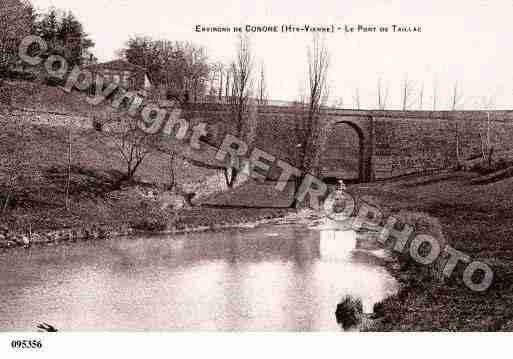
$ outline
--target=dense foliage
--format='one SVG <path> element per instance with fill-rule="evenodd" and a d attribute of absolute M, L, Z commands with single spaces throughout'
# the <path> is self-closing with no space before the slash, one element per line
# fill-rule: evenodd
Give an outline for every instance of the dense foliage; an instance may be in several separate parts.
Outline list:
<path fill-rule="evenodd" d="M 205 48 L 186 42 L 162 40 L 154 40 L 148 37 L 135 37 L 128 40 L 125 48 L 121 50 L 120 55 L 126 59 L 130 63 L 141 66 L 147 69 L 149 74 L 150 80 L 155 87 L 167 89 L 165 95 L 169 99 L 175 99 L 182 103 L 186 103 L 190 101 L 195 102 L 206 94 L 210 71 L 207 54 Z"/>

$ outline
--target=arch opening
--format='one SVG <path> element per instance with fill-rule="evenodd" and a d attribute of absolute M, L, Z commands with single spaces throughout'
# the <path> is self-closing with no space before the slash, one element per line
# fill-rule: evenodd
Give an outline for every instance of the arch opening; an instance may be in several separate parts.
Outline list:
<path fill-rule="evenodd" d="M 344 120 L 340 120 L 333 123 L 332 129 L 329 134 L 325 148 L 321 156 L 320 163 L 320 173 L 323 180 L 327 183 L 334 184 L 339 180 L 343 180 L 347 183 L 353 183 L 364 182 L 366 174 L 365 167 L 365 140 L 363 131 L 359 126 L 352 122 Z"/>

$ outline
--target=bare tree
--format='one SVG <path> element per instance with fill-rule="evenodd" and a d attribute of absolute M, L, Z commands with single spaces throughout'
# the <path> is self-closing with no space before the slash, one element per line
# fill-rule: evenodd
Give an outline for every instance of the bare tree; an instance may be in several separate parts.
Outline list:
<path fill-rule="evenodd" d="M 436 76 L 433 82 L 433 97 L 432 110 L 435 111 L 436 111 L 437 107 L 438 97 L 438 82 Z"/>
<path fill-rule="evenodd" d="M 130 116 L 123 112 L 115 119 L 110 118 L 104 126 L 109 128 L 98 133 L 98 139 L 106 145 L 114 148 L 120 156 L 126 167 L 126 172 L 123 179 L 128 180 L 132 180 L 140 166 L 148 156 L 155 148 L 155 141 L 159 139 L 151 134 L 141 129 L 141 118 Z"/>
<path fill-rule="evenodd" d="M 300 166 L 301 175 L 296 180 L 296 193 L 299 189 L 299 187 L 306 173 L 316 175 L 318 171 L 318 165 L 321 154 L 325 146 L 327 135 L 327 123 L 321 121 L 320 115 L 322 106 L 326 104 L 329 96 L 328 76 L 329 64 L 329 53 L 324 41 L 318 35 L 314 35 L 313 40 L 307 51 L 308 73 L 309 96 L 304 120 L 305 124 L 299 145 L 302 152 L 302 160 Z M 299 204 L 295 196 L 291 207 L 297 207 Z"/>
<path fill-rule="evenodd" d="M 66 196 L 65 200 L 66 210 L 69 211 L 70 209 L 70 193 L 71 177 L 72 155 L 72 142 L 73 144 L 72 125 L 70 120 L 67 127 L 68 133 L 68 158 L 67 156 L 68 162 L 67 172 L 66 191 Z"/>
<path fill-rule="evenodd" d="M 460 165 L 461 163 L 461 151 L 460 146 L 461 148 L 460 127 L 459 120 L 455 117 L 455 130 L 456 152 L 456 156 L 457 164 Z M 462 98 L 462 96 L 459 90 L 458 86 L 458 82 L 455 82 L 451 99 L 451 109 L 452 111 L 456 111 L 459 105 Z"/>
<path fill-rule="evenodd" d="M 481 133 L 481 140 L 482 158 L 487 164 L 490 169 L 493 160 L 494 146 L 491 137 L 491 113 L 495 106 L 495 99 L 491 96 L 489 97 L 484 97 L 482 100 L 482 107 L 485 111 L 487 118 L 486 127 Z"/>
<path fill-rule="evenodd" d="M 360 110 L 360 93 L 359 88 L 356 88 L 353 95 L 353 108 L 357 110 Z"/>
<path fill-rule="evenodd" d="M 223 88 L 224 73 L 225 71 L 224 66 L 222 63 L 218 63 L 219 78 L 219 82 L 218 97 L 220 103 L 222 101 L 223 91 L 224 86 Z"/>
<path fill-rule="evenodd" d="M 406 78 L 405 79 L 402 84 L 401 90 L 402 102 L 402 110 L 405 111 L 410 108 L 413 95 L 413 83 Z"/>
<path fill-rule="evenodd" d="M 460 105 L 463 97 L 462 95 L 459 91 L 458 82 L 455 82 L 454 86 L 453 87 L 453 92 L 451 98 L 451 110 L 455 112 Z"/>
<path fill-rule="evenodd" d="M 235 61 L 231 65 L 233 79 L 232 80 L 232 106 L 234 118 L 236 125 L 237 134 L 241 133 L 243 129 L 243 115 L 247 108 L 248 102 L 253 90 L 252 74 L 254 65 L 254 62 L 249 35 L 240 35 L 239 38 L 236 57 Z"/>
<path fill-rule="evenodd" d="M 419 110 L 423 110 L 424 96 L 424 82 L 422 82 L 421 87 L 419 93 Z"/>
<path fill-rule="evenodd" d="M 324 42 L 320 39 L 319 35 L 315 35 L 312 44 L 307 51 L 308 67 L 309 89 L 308 125 L 311 130 L 314 127 L 315 117 L 319 114 L 321 106 L 324 105 L 329 94 L 329 89 L 327 80 L 329 65 L 329 54 Z"/>
<path fill-rule="evenodd" d="M 225 85 L 225 96 L 227 101 L 230 95 L 230 84 L 232 80 L 231 77 L 231 66 L 227 68 L 226 68 L 225 72 L 226 76 Z"/>
<path fill-rule="evenodd" d="M 214 97 L 218 94 L 217 93 L 215 85 L 216 80 L 218 80 L 217 71 L 217 65 L 215 64 L 211 64 L 208 79 L 209 83 L 208 94 L 210 97 Z"/>
<path fill-rule="evenodd" d="M 167 187 L 167 190 L 171 190 L 175 187 L 176 181 L 176 167 L 175 160 L 177 156 L 176 152 L 172 151 L 170 152 L 169 152 L 168 173 L 169 179 L 169 183 Z"/>
<path fill-rule="evenodd" d="M 256 116 L 248 116 L 248 111 L 250 103 L 250 99 L 253 93 L 253 82 L 252 78 L 253 74 L 254 60 L 252 52 L 250 39 L 247 34 L 240 34 L 238 38 L 235 60 L 231 63 L 231 95 L 229 99 L 232 117 L 235 128 L 235 135 L 245 140 L 248 145 L 254 140 L 254 132 L 257 130 L 252 122 L 256 121 Z M 231 188 L 235 185 L 241 167 L 241 163 L 236 163 L 237 159 L 230 157 L 231 163 L 225 167 L 224 173 L 227 186 Z"/>
<path fill-rule="evenodd" d="M 265 74 L 265 69 L 263 61 L 261 64 L 260 71 L 260 75 L 258 89 L 259 104 L 262 105 L 266 104 L 268 100 L 267 89 L 266 79 Z"/>
<path fill-rule="evenodd" d="M 384 89 L 382 85 L 382 80 L 381 78 L 378 79 L 377 90 L 378 110 L 383 110 L 386 108 L 388 99 L 388 86 Z"/>

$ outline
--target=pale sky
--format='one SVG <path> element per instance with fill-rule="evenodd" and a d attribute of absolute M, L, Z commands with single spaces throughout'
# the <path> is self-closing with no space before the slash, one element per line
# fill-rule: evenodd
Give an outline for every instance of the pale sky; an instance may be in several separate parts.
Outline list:
<path fill-rule="evenodd" d="M 179 1 L 159 0 L 134 1 L 122 0 L 31 0 L 38 9 L 46 9 L 51 6 L 74 12 L 96 44 L 93 52 L 102 62 L 115 58 L 115 53 L 132 35 L 146 35 L 157 39 L 188 40 L 205 46 L 211 59 L 227 62 L 234 56 L 236 33 L 195 33 L 194 28 L 197 24 L 228 26 L 251 24 L 276 25 L 286 24 L 299 25 L 389 25 L 394 24 L 421 25 L 422 33 L 361 33 L 347 34 L 342 31 L 325 35 L 330 54 L 330 102 L 342 99 L 345 109 L 354 107 L 354 94 L 359 90 L 361 108 L 377 108 L 377 82 L 380 77 L 389 92 L 387 108 L 393 109 L 401 107 L 401 85 L 406 78 L 416 90 L 411 100 L 411 109 L 419 109 L 419 90 L 424 83 L 424 109 L 431 109 L 434 83 L 438 84 L 438 109 L 448 109 L 450 105 L 452 88 L 457 81 L 461 94 L 458 109 L 475 109 L 486 103 L 494 103 L 493 109 L 513 109 L 513 24 L 513 0 L 474 1 L 454 0 L 409 1 L 403 0 L 347 0 L 303 1 L 286 0 L 278 1 L 264 0 L 239 1 L 229 0 L 204 1 L 194 0 Z M 265 63 L 270 98 L 280 100 L 295 100 L 306 83 L 306 48 L 312 37 L 306 33 L 292 34 L 269 33 L 252 35 L 255 56 Z"/>

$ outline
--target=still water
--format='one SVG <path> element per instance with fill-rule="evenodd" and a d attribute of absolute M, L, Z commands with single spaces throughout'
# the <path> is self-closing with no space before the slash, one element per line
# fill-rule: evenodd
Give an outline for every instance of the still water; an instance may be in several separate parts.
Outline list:
<path fill-rule="evenodd" d="M 251 229 L 234 229 L 221 232 L 141 238 L 129 238 L 9 251 L 0 255 L 0 330 L 19 331 L 34 330 L 37 323 L 47 322 L 62 330 L 291 330 L 295 331 L 340 330 L 335 318 L 336 305 L 346 293 L 362 298 L 365 312 L 372 312 L 372 304 L 397 291 L 396 282 L 372 257 L 355 250 L 355 237 L 352 231 L 317 231 L 298 225 L 266 225 Z"/>

